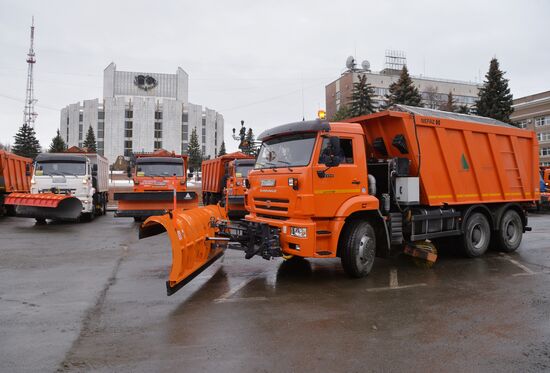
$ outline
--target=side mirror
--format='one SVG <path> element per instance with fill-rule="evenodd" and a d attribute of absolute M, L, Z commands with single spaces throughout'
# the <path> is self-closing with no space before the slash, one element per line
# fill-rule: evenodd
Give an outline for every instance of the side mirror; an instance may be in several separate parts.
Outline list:
<path fill-rule="evenodd" d="M 321 160 L 323 164 L 324 164 L 328 167 L 336 167 L 340 165 L 342 156 L 342 151 L 340 145 L 340 141 L 339 137 L 329 137 L 329 146 L 323 150 L 323 152 L 321 156 Z"/>
<path fill-rule="evenodd" d="M 92 175 L 95 176 L 97 175 L 98 170 L 98 166 L 97 164 L 93 164 L 92 167 Z"/>
<path fill-rule="evenodd" d="M 127 177 L 130 178 L 132 177 L 132 173 L 131 168 L 129 165 L 127 168 Z"/>

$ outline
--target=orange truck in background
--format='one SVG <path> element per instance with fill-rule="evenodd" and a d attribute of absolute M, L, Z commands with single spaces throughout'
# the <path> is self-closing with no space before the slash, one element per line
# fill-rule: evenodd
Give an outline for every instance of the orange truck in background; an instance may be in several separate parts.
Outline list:
<path fill-rule="evenodd" d="M 254 169 L 249 174 L 245 202 L 248 215 L 239 223 L 228 222 L 225 211 L 216 205 L 149 218 L 140 228 L 140 239 L 167 231 L 171 241 L 173 261 L 167 284 L 168 296 L 173 293 L 222 255 L 226 247 L 240 247 L 248 258 L 258 255 L 266 259 L 277 257 L 340 258 L 344 270 L 351 277 L 363 277 L 371 273 L 376 257 L 387 257 L 401 251 L 432 264 L 437 259 L 437 252 L 456 245 L 467 257 L 480 257 L 492 246 L 506 252 L 512 252 L 520 246 L 524 232 L 529 231 L 526 209 L 540 198 L 539 152 L 535 133 L 488 118 L 399 105 L 388 110 L 339 122 L 320 120 L 297 122 L 269 129 L 258 137 L 263 142 Z"/>
<path fill-rule="evenodd" d="M 29 193 L 30 191 L 31 171 L 32 159 L 16 155 L 0 149 L 0 215 L 5 214 L 12 215 L 15 213 L 14 206 L 4 204 L 5 201 L 5 197 L 11 193 Z"/>
<path fill-rule="evenodd" d="M 198 197 L 195 192 L 187 190 L 187 175 L 186 175 L 188 159 L 187 155 L 177 155 L 173 152 L 160 149 L 152 153 L 135 153 L 135 158 L 128 170 L 128 177 L 132 177 L 134 185 L 132 192 L 120 192 L 114 194 L 114 199 L 119 203 L 114 217 L 133 217 L 135 221 L 140 221 L 150 216 L 157 215 L 162 215 L 175 208 L 188 209 L 198 207 Z"/>
<path fill-rule="evenodd" d="M 235 159 L 228 164 L 228 174 L 224 196 L 224 203 L 229 219 L 234 220 L 242 219 L 248 212 L 245 207 L 245 197 L 247 189 L 246 187 L 248 174 L 254 167 L 255 163 L 255 159 L 251 157 L 250 159 Z"/>
<path fill-rule="evenodd" d="M 227 186 L 227 182 L 230 177 L 237 177 L 229 171 L 229 163 L 235 160 L 246 159 L 254 159 L 254 157 L 240 152 L 234 152 L 209 160 L 203 161 L 201 166 L 202 192 L 203 205 L 214 205 L 221 201 L 225 201 L 224 191 Z M 239 172 L 234 169 L 233 169 L 234 172 Z"/>

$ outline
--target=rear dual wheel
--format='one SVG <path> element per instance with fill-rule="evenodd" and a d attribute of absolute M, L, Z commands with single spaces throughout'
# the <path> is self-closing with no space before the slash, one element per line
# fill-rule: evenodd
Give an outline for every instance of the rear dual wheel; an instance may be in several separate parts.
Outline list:
<path fill-rule="evenodd" d="M 468 217 L 465 226 L 464 233 L 462 237 L 462 249 L 465 255 L 472 258 L 481 256 L 486 252 L 489 246 L 491 237 L 491 229 L 489 221 L 485 215 L 476 211 Z"/>
<path fill-rule="evenodd" d="M 523 222 L 517 211 L 509 209 L 504 213 L 500 221 L 499 230 L 497 233 L 497 239 L 498 249 L 504 252 L 513 252 L 520 246 L 523 233 Z"/>

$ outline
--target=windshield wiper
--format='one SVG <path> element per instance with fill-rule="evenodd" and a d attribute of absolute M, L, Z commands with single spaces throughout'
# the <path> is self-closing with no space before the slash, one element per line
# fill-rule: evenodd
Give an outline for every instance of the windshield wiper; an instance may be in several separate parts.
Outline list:
<path fill-rule="evenodd" d="M 290 166 L 291 164 L 292 163 L 288 162 L 285 161 L 280 160 L 277 162 L 289 165 L 286 167 L 290 170 L 289 171 L 293 172 L 293 171 Z"/>

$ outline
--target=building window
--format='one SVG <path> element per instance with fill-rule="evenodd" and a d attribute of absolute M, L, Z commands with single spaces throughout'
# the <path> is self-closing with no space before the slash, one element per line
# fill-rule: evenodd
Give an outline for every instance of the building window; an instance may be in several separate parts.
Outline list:
<path fill-rule="evenodd" d="M 202 151 L 203 157 L 206 153 L 206 149 L 204 144 L 202 147 Z"/>
<path fill-rule="evenodd" d="M 549 167 L 550 165 L 550 161 L 545 161 L 543 162 L 539 162 L 539 165 L 545 167 Z"/>
<path fill-rule="evenodd" d="M 79 132 L 78 139 L 79 141 L 83 140 L 83 124 L 81 123 L 79 123 Z"/>
<path fill-rule="evenodd" d="M 206 125 L 206 119 L 204 116 L 202 119 L 202 126 L 205 127 Z"/>
<path fill-rule="evenodd" d="M 98 154 L 99 154 L 103 156 L 104 154 L 104 142 L 102 141 L 97 141 L 97 150 Z"/>
<path fill-rule="evenodd" d="M 515 123 L 519 128 L 525 129 L 527 126 L 528 121 L 527 119 L 525 120 L 519 121 Z"/>
<path fill-rule="evenodd" d="M 548 125 L 550 125 L 550 116 L 546 116 L 542 117 L 536 117 L 535 120 L 535 126 L 538 127 Z"/>
<path fill-rule="evenodd" d="M 544 148 L 540 148 L 540 154 L 541 158 L 543 156 L 550 156 L 550 148 L 546 147 Z"/>
<path fill-rule="evenodd" d="M 124 156 L 126 157 L 130 157 L 132 154 L 132 141 L 127 140 L 125 141 L 124 142 Z"/>
<path fill-rule="evenodd" d="M 103 111 L 98 111 L 98 120 L 103 120 L 105 117 L 105 112 Z"/>
<path fill-rule="evenodd" d="M 550 132 L 540 132 L 542 133 L 537 133 L 537 138 L 539 142 L 543 142 L 550 141 Z"/>
<path fill-rule="evenodd" d="M 182 115 L 182 121 L 183 123 L 187 123 L 188 121 L 188 114 L 187 112 L 183 112 Z"/>
<path fill-rule="evenodd" d="M 125 121 L 125 137 L 128 138 L 132 138 L 133 134 L 133 122 L 131 121 Z"/>
<path fill-rule="evenodd" d="M 206 142 L 206 128 L 203 127 L 202 130 L 202 143 L 205 144 Z"/>
<path fill-rule="evenodd" d="M 154 150 L 157 150 L 162 149 L 162 141 L 154 141 Z"/>
<path fill-rule="evenodd" d="M 182 146 L 182 154 L 186 154 L 188 150 L 188 145 L 187 143 L 183 143 Z"/>
<path fill-rule="evenodd" d="M 79 114 L 79 122 L 82 122 L 83 120 L 83 114 L 81 111 Z"/>
<path fill-rule="evenodd" d="M 129 118 L 129 119 L 133 118 L 133 111 L 131 110 L 126 110 L 125 113 L 125 118 Z"/>
<path fill-rule="evenodd" d="M 162 112 L 160 111 L 155 111 L 155 119 L 157 119 L 158 120 L 163 118 Z"/>
<path fill-rule="evenodd" d="M 183 124 L 182 127 L 182 141 L 187 141 L 188 139 L 188 130 L 189 126 L 187 124 Z"/>
<path fill-rule="evenodd" d="M 98 124 L 98 130 L 97 137 L 100 138 L 104 138 L 104 123 L 103 121 L 99 121 Z"/>
<path fill-rule="evenodd" d="M 162 139 L 162 123 L 160 122 L 155 122 L 154 127 L 154 138 L 157 139 Z"/>

